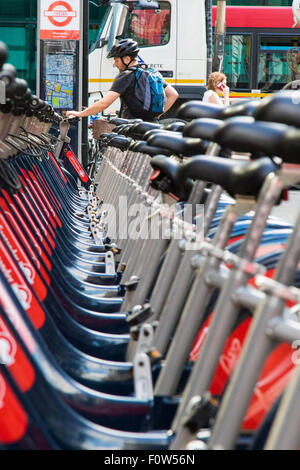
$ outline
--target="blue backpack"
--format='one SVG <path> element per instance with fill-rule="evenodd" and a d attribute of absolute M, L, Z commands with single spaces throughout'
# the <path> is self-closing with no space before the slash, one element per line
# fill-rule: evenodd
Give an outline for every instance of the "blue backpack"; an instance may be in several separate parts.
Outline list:
<path fill-rule="evenodd" d="M 135 117 L 147 120 L 151 120 L 163 113 L 165 101 L 164 84 L 164 80 L 161 74 L 155 69 L 144 65 L 133 69 L 133 73 L 135 73 L 135 80 L 133 93 L 126 99 L 125 96 L 125 101 L 131 112 Z"/>

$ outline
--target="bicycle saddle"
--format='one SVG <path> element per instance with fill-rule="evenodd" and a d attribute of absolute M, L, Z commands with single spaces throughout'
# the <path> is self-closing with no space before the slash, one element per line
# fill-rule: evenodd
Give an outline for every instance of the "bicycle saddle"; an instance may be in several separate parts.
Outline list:
<path fill-rule="evenodd" d="M 173 151 L 174 154 L 188 156 L 196 155 L 205 151 L 205 149 L 201 140 L 192 138 L 184 137 L 174 134 L 171 135 L 167 134 L 159 134 L 151 136 L 147 140 L 147 144 L 162 147 Z"/>
<path fill-rule="evenodd" d="M 282 146 L 282 152 L 280 156 L 285 163 L 291 163 L 299 165 L 300 161 L 299 162 L 300 139 L 300 130 L 294 128 L 290 128 L 285 135 L 283 139 Z"/>
<path fill-rule="evenodd" d="M 224 108 L 219 119 L 226 119 L 237 116 L 253 116 L 254 114 L 261 104 L 261 101 L 256 99 L 257 100 L 251 100 L 244 102 L 235 104 L 228 107 Z"/>
<path fill-rule="evenodd" d="M 160 170 L 160 177 L 167 177 L 171 182 L 171 186 L 166 188 L 168 190 L 163 192 L 171 192 L 183 200 L 187 200 L 194 183 L 190 178 L 184 180 L 183 184 L 178 184 L 177 177 L 178 169 L 180 165 L 178 162 L 163 155 L 157 155 L 151 160 L 150 164 L 154 170 Z M 159 189 L 163 190 L 162 188 Z"/>
<path fill-rule="evenodd" d="M 177 178 L 177 182 L 182 185 L 187 177 L 191 177 L 220 185 L 232 196 L 237 194 L 257 196 L 268 174 L 276 171 L 277 167 L 267 156 L 252 162 L 226 159 L 220 157 L 202 156 L 197 156 L 192 159 L 188 160 L 178 167 Z"/>
<path fill-rule="evenodd" d="M 179 121 L 171 123 L 164 127 L 165 130 L 167 130 L 175 132 L 182 132 L 186 125 L 187 124 L 181 121 Z"/>
<path fill-rule="evenodd" d="M 118 126 L 125 124 L 128 124 L 134 121 L 132 120 L 120 118 L 113 118 L 109 120 L 110 123 L 115 125 Z"/>
<path fill-rule="evenodd" d="M 124 136 L 118 135 L 119 136 L 115 136 L 110 139 L 109 144 L 111 146 L 119 149 L 123 151 L 127 150 L 131 140 L 128 138 Z"/>
<path fill-rule="evenodd" d="M 156 155 L 150 162 L 150 164 L 154 170 L 160 169 L 159 170 L 166 176 L 172 180 L 176 180 L 177 171 L 178 171 L 179 164 L 180 163 L 173 159 L 168 158 L 164 155 Z"/>
<path fill-rule="evenodd" d="M 145 132 L 152 129 L 161 129 L 161 125 L 157 123 L 145 122 L 141 122 L 134 125 L 132 130 L 137 137 L 141 137 L 144 136 Z"/>
<path fill-rule="evenodd" d="M 214 135 L 217 129 L 218 129 L 224 125 L 224 122 L 218 119 L 208 118 L 199 118 L 194 120 L 187 124 L 182 134 L 186 137 L 190 137 L 199 138 L 207 140 L 213 140 Z"/>
<path fill-rule="evenodd" d="M 170 156 L 173 152 L 169 150 L 156 146 L 152 146 L 148 145 L 145 141 L 136 141 L 138 142 L 134 142 L 130 147 L 130 150 L 136 152 L 147 154 L 151 156 L 155 156 L 159 154 L 163 153 Z"/>
<path fill-rule="evenodd" d="M 115 132 L 110 132 L 112 133 L 102 133 L 100 136 L 100 140 L 109 139 L 114 136 L 116 136 L 119 134 Z"/>
<path fill-rule="evenodd" d="M 282 156 L 282 141 L 289 127 L 283 124 L 263 122 L 257 122 L 251 117 L 241 117 L 229 118 L 222 127 L 217 130 L 214 136 L 214 141 L 223 147 L 227 147 L 239 152 L 251 152 L 253 156 L 258 157 L 266 155 L 273 156 Z"/>
<path fill-rule="evenodd" d="M 133 125 L 131 124 L 123 124 L 119 125 L 114 128 L 113 128 L 112 132 L 119 134 L 123 134 L 123 133 L 128 127 L 129 126 Z"/>
<path fill-rule="evenodd" d="M 153 130 L 148 130 L 143 136 L 143 140 L 147 141 L 151 136 L 159 134 L 160 136 L 161 134 L 168 135 L 172 135 L 170 136 L 176 135 L 180 135 L 181 137 L 181 133 L 175 133 L 172 131 L 164 129 L 151 129 Z"/>
<path fill-rule="evenodd" d="M 256 120 L 269 121 L 274 122 L 278 122 L 297 127 L 300 127 L 299 102 L 300 104 L 300 93 L 295 91 L 286 92 L 288 91 L 268 97 L 262 101 L 255 111 L 254 116 Z"/>
<path fill-rule="evenodd" d="M 186 103 L 182 104 L 179 108 L 177 112 L 177 117 L 183 119 L 208 118 L 214 118 L 218 119 L 222 114 L 224 107 L 216 104 L 208 103 L 204 103 L 200 101 L 193 100 Z"/>

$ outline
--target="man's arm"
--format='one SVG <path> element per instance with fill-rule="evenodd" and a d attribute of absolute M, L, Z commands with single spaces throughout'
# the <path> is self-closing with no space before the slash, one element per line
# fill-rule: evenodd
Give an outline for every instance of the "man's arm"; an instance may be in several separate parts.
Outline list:
<path fill-rule="evenodd" d="M 113 91 L 109 91 L 102 99 L 92 104 L 92 105 L 85 109 L 81 111 L 74 111 L 76 110 L 68 111 L 66 112 L 66 116 L 85 117 L 96 114 L 101 112 L 111 105 L 116 99 L 120 97 L 120 94 Z"/>
<path fill-rule="evenodd" d="M 172 86 L 168 84 L 164 89 L 166 97 L 166 99 L 164 109 L 164 113 L 168 111 L 172 106 L 174 104 L 178 97 L 179 96 L 177 92 Z"/>

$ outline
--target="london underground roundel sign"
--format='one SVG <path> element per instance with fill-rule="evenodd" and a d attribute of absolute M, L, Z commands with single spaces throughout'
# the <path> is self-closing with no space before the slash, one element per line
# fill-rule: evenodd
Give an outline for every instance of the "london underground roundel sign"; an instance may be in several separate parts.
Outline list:
<path fill-rule="evenodd" d="M 40 0 L 40 39 L 79 39 L 80 17 L 80 0 Z"/>

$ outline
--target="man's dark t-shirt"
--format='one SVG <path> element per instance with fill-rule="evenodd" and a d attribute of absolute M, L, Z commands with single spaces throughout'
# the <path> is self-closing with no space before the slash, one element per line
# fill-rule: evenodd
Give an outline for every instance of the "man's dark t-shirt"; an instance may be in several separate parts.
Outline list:
<path fill-rule="evenodd" d="M 134 119 L 137 117 L 133 115 L 122 97 L 127 95 L 134 94 L 135 78 L 135 73 L 136 67 L 132 67 L 129 71 L 128 69 L 121 72 L 115 78 L 110 90 L 120 94 L 121 105 L 120 112 L 120 117 L 127 119 Z M 168 85 L 166 81 L 164 81 L 164 88 Z"/>

